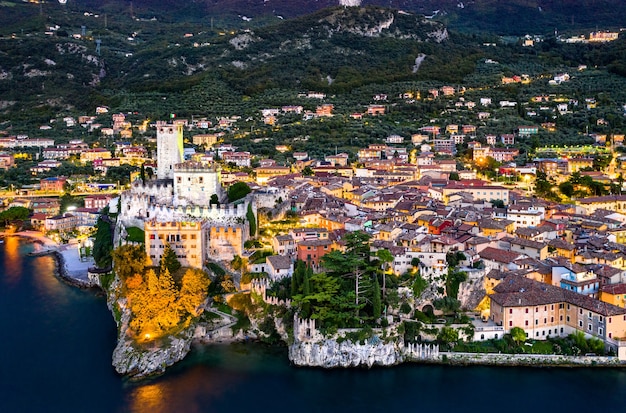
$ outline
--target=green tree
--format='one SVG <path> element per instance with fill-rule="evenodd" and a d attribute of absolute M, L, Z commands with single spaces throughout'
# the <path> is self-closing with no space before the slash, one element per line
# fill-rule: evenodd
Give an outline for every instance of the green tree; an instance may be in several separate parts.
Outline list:
<path fill-rule="evenodd" d="M 574 185 L 570 182 L 566 181 L 559 184 L 559 189 L 562 194 L 569 198 L 573 197 L 574 191 Z"/>
<path fill-rule="evenodd" d="M 229 187 L 227 191 L 228 202 L 234 202 L 245 197 L 245 196 L 251 192 L 250 187 L 244 182 L 236 182 Z"/>
<path fill-rule="evenodd" d="M 4 221 L 6 227 L 11 221 L 21 221 L 25 220 L 29 217 L 30 213 L 30 209 L 23 207 L 11 207 L 6 210 L 0 213 L 0 220 Z"/>
<path fill-rule="evenodd" d="M 244 262 L 241 256 L 237 255 L 235 255 L 233 259 L 230 264 L 231 264 L 232 268 L 237 271 L 241 270 L 243 268 Z"/>
<path fill-rule="evenodd" d="M 372 306 L 372 310 L 374 321 L 380 318 L 382 313 L 381 294 L 381 290 L 380 286 L 378 282 L 378 277 L 374 274 L 373 281 L 371 298 Z"/>
<path fill-rule="evenodd" d="M 444 326 L 439 332 L 437 336 L 438 341 L 439 341 L 446 344 L 456 343 L 459 339 L 459 335 L 457 330 L 453 328 L 448 326 Z"/>
<path fill-rule="evenodd" d="M 455 299 L 458 298 L 459 287 L 461 283 L 467 280 L 467 276 L 466 272 L 454 270 L 453 268 L 449 268 L 446 278 L 446 295 Z"/>
<path fill-rule="evenodd" d="M 215 205 L 219 206 L 220 204 L 219 199 L 217 194 L 212 194 L 210 198 L 210 205 Z"/>
<path fill-rule="evenodd" d="M 383 282 L 382 289 L 383 299 L 386 295 L 386 274 L 390 267 L 390 263 L 394 262 L 394 258 L 390 251 L 386 249 L 381 249 L 376 252 L 376 255 L 379 260 L 381 264 L 382 276 Z"/>
<path fill-rule="evenodd" d="M 165 245 L 165 246 L 160 262 L 160 272 L 167 270 L 171 274 L 175 273 L 179 269 L 181 268 L 181 264 L 176 255 L 175 251 L 171 247 L 169 243 Z"/>
<path fill-rule="evenodd" d="M 303 168 L 302 173 L 303 176 L 310 176 L 314 175 L 314 172 L 310 166 L 305 166 L 307 167 Z"/>
<path fill-rule="evenodd" d="M 526 340 L 527 336 L 526 337 L 526 333 L 522 328 L 518 327 L 512 327 L 510 331 L 511 338 L 512 338 L 514 342 L 518 345 Z"/>
<path fill-rule="evenodd" d="M 113 235 L 110 221 L 108 217 L 100 216 L 96 225 L 96 233 L 92 253 L 96 265 L 100 268 L 110 268 L 113 262 L 111 253 L 113 248 Z"/>
<path fill-rule="evenodd" d="M 425 290 L 428 286 L 428 282 L 423 278 L 421 276 L 418 272 L 415 276 L 415 279 L 412 286 L 413 292 L 415 297 L 420 297 L 421 295 Z"/>
<path fill-rule="evenodd" d="M 248 219 L 249 227 L 249 235 L 252 237 L 256 236 L 257 229 L 256 220 L 252 207 L 252 203 L 249 203 L 247 208 L 246 217 L 247 221 Z"/>

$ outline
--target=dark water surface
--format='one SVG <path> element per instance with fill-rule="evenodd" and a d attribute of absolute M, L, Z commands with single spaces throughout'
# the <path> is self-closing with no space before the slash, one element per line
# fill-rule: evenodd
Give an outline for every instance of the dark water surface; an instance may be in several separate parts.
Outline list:
<path fill-rule="evenodd" d="M 33 247 L 15 238 L 7 238 L 0 248 L 0 413 L 13 412 L 193 412 L 406 412 L 626 412 L 626 369 L 582 369 L 457 367 L 410 365 L 388 368 L 338 370 L 304 369 L 289 366 L 285 349 L 272 349 L 252 344 L 196 348 L 186 360 L 171 369 L 164 377 L 144 383 L 128 383 L 115 374 L 110 362 L 115 342 L 115 326 L 102 295 L 65 285 L 53 275 L 55 265 L 52 258 L 25 256 Z"/>

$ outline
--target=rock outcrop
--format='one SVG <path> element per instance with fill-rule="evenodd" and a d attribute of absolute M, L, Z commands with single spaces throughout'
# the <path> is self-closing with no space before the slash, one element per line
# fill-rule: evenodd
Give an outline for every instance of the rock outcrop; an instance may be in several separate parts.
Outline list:
<path fill-rule="evenodd" d="M 120 338 L 116 347 L 113 353 L 112 363 L 117 372 L 133 379 L 140 379 L 164 373 L 166 368 L 182 360 L 189 353 L 193 337 L 193 330 L 188 329 L 181 334 L 175 337 L 166 337 L 167 345 L 154 346 L 146 345 L 138 346 L 133 340 L 129 339 L 125 336 Z"/>
<path fill-rule="evenodd" d="M 157 341 L 139 344 L 126 334 L 129 324 L 131 315 L 127 305 L 126 299 L 117 295 L 120 280 L 116 277 L 106 291 L 107 295 L 107 305 L 114 316 L 118 329 L 118 341 L 112 356 L 112 365 L 118 373 L 126 376 L 133 380 L 138 380 L 164 373 L 166 368 L 182 360 L 189 353 L 194 337 L 196 325 L 192 323 L 186 328 L 175 335 L 161 338 Z"/>
<path fill-rule="evenodd" d="M 328 339 L 316 342 L 296 342 L 289 347 L 289 358 L 291 362 L 298 366 L 310 366 L 327 368 L 364 366 L 371 367 L 375 365 L 384 366 L 390 366 L 399 364 L 404 361 L 403 352 L 399 345 L 393 342 L 387 343 L 381 341 L 372 344 L 368 343 L 362 344 L 345 341 L 340 343 L 333 339 Z"/>

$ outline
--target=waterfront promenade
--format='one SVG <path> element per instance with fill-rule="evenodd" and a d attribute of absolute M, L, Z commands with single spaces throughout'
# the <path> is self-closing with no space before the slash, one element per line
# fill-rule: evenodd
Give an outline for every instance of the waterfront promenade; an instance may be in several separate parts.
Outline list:
<path fill-rule="evenodd" d="M 11 235 L 30 239 L 34 241 L 36 246 L 34 253 L 39 255 L 50 254 L 54 254 L 57 258 L 59 275 L 80 286 L 91 286 L 91 282 L 88 278 L 88 268 L 96 266 L 92 256 L 81 258 L 79 248 L 81 247 L 76 243 L 60 244 L 49 238 L 37 231 L 22 231 Z"/>

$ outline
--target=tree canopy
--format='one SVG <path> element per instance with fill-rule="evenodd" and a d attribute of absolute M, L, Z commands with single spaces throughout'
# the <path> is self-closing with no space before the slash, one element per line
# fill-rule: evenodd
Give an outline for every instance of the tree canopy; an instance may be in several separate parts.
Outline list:
<path fill-rule="evenodd" d="M 145 253 L 142 247 L 131 245 L 126 245 L 116 249 L 113 253 L 114 269 L 121 282 L 121 292 L 128 300 L 131 315 L 129 334 L 139 341 L 148 341 L 174 332 L 178 329 L 188 325 L 192 318 L 202 314 L 201 305 L 207 298 L 210 281 L 206 273 L 196 269 L 187 269 L 183 274 L 180 282 L 176 283 L 167 265 L 162 265 L 158 273 L 154 268 L 148 267 Z"/>
<path fill-rule="evenodd" d="M 245 197 L 245 196 L 251 192 L 250 187 L 244 182 L 236 182 L 229 187 L 227 191 L 228 202 L 234 202 Z"/>

